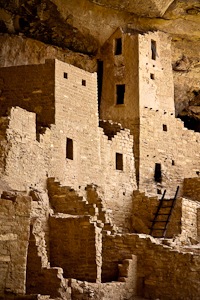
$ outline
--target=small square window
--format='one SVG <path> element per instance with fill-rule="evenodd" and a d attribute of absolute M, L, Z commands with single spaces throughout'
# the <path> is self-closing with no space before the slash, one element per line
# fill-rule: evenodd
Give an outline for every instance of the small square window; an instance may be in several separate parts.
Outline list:
<path fill-rule="evenodd" d="M 117 153 L 116 154 L 116 169 L 119 170 L 123 170 L 123 154 Z"/>
<path fill-rule="evenodd" d="M 64 71 L 64 78 L 67 79 L 68 79 L 68 73 L 65 73 Z"/>
<path fill-rule="evenodd" d="M 167 125 L 163 124 L 163 131 L 167 131 Z"/>
<path fill-rule="evenodd" d="M 66 158 L 73 160 L 73 140 L 69 138 L 67 138 L 66 145 Z"/>
<path fill-rule="evenodd" d="M 85 86 L 86 86 L 86 80 L 82 80 L 82 85 Z"/>
<path fill-rule="evenodd" d="M 155 80 L 155 76 L 152 72 L 150 75 L 150 79 Z"/>

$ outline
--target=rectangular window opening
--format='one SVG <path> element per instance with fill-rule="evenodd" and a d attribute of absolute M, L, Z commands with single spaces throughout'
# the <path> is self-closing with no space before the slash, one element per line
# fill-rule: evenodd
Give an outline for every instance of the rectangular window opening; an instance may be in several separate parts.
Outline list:
<path fill-rule="evenodd" d="M 161 189 L 157 189 L 157 194 L 162 194 L 162 193 Z"/>
<path fill-rule="evenodd" d="M 172 161 L 172 165 L 174 166 L 175 165 L 175 161 L 173 159 Z"/>
<path fill-rule="evenodd" d="M 86 86 L 86 80 L 82 80 L 82 85 L 85 86 Z"/>
<path fill-rule="evenodd" d="M 151 41 L 151 58 L 154 60 L 156 60 L 157 53 L 156 48 L 156 41 L 152 40 Z"/>
<path fill-rule="evenodd" d="M 119 38 L 115 40 L 115 55 L 119 55 L 122 54 L 122 42 L 121 38 Z"/>
<path fill-rule="evenodd" d="M 163 124 L 163 131 L 167 131 L 167 125 Z"/>
<path fill-rule="evenodd" d="M 155 80 L 155 76 L 152 72 L 150 75 L 150 79 Z"/>
<path fill-rule="evenodd" d="M 66 145 L 66 158 L 73 160 L 73 140 L 69 138 L 67 138 Z"/>
<path fill-rule="evenodd" d="M 155 171 L 154 176 L 155 182 L 161 183 L 162 181 L 161 166 L 161 164 L 157 163 L 155 165 Z"/>
<path fill-rule="evenodd" d="M 68 73 L 65 73 L 64 71 L 64 78 L 67 79 L 68 79 Z"/>
<path fill-rule="evenodd" d="M 116 86 L 117 92 L 117 105 L 120 104 L 124 104 L 124 99 L 125 89 L 125 85 L 118 85 Z"/>
<path fill-rule="evenodd" d="M 116 169 L 119 170 L 123 170 L 123 154 L 117 153 L 116 154 Z"/>

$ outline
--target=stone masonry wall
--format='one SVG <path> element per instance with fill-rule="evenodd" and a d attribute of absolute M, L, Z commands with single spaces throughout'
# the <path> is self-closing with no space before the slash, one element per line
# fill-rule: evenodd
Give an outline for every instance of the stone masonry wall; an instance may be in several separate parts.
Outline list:
<path fill-rule="evenodd" d="M 181 232 L 182 236 L 187 237 L 197 238 L 199 235 L 200 234 L 199 229 L 199 214 L 200 204 L 198 201 L 194 201 L 186 198 L 182 198 L 182 208 L 181 227 Z"/>
<path fill-rule="evenodd" d="M 133 209 L 132 224 L 132 228 L 133 232 L 149 234 L 153 219 L 154 219 L 159 203 L 158 197 L 148 197 L 143 193 L 139 193 L 139 191 L 133 191 Z M 182 226 L 181 225 L 181 216 L 186 223 L 185 214 L 183 217 L 183 200 L 180 198 L 178 198 L 174 207 L 166 235 L 166 238 L 170 238 L 181 233 Z M 163 231 L 153 231 L 152 235 L 158 236 L 162 235 Z M 168 216 L 159 216 L 156 220 L 166 220 Z M 155 224 L 155 228 L 163 228 L 163 224 L 159 223 Z M 169 213 L 170 208 L 162 209 L 162 213 Z M 190 231 L 187 226 L 183 227 L 188 231 L 188 235 Z M 170 206 L 173 202 L 168 202 Z M 166 201 L 165 204 L 166 206 Z"/>
<path fill-rule="evenodd" d="M 4 143 L 10 146 L 6 154 L 6 158 L 4 161 L 4 166 L 5 170 L 2 172 L 1 177 L 6 180 L 10 184 L 13 189 L 22 190 L 26 190 L 33 186 L 34 188 L 43 189 L 45 188 L 51 149 L 48 141 L 48 147 L 46 143 L 43 144 L 36 141 L 36 123 L 35 114 L 28 112 L 18 107 L 16 108 L 12 108 L 10 112 L 10 116 L 8 117 L 9 123 L 6 133 Z"/>
<path fill-rule="evenodd" d="M 104 197 L 107 208 L 111 210 L 114 218 L 114 222 L 121 230 L 126 232 L 130 230 L 130 223 L 132 211 L 132 193 L 134 189 L 137 189 L 135 171 L 135 167 L 133 153 L 133 138 L 130 134 L 129 130 L 126 129 L 118 132 L 110 141 L 106 135 L 101 134 L 101 154 L 102 170 L 103 180 L 101 186 L 104 192 Z M 122 154 L 123 166 L 123 170 L 116 170 L 116 153 Z"/>
<path fill-rule="evenodd" d="M 61 214 L 50 217 L 50 261 L 52 266 L 58 266 L 63 268 L 65 278 L 75 278 L 92 282 L 101 281 L 101 236 L 101 229 L 92 224 L 89 216 L 72 216 Z"/>
<path fill-rule="evenodd" d="M 118 265 L 120 270 L 119 275 L 118 282 L 94 283 L 84 282 L 73 279 L 70 280 L 70 284 L 72 291 L 72 299 L 96 299 L 106 299 L 104 300 L 112 299 L 119 300 L 124 298 L 133 299 L 134 295 L 136 295 L 136 285 L 137 277 L 136 279 L 137 269 L 137 256 L 132 255 L 130 259 L 123 260 L 122 264 Z"/>
<path fill-rule="evenodd" d="M 139 54 L 139 99 L 138 99 L 140 107 L 140 118 L 142 117 L 141 110 L 146 106 L 150 107 L 155 110 L 160 109 L 169 113 L 174 113 L 174 93 L 173 76 L 171 62 L 171 38 L 164 32 L 157 31 L 155 32 L 149 32 L 145 34 L 139 34 L 138 37 L 139 44 L 138 48 Z M 152 50 L 154 53 L 154 59 L 152 59 Z M 154 45 L 155 46 L 151 45 L 153 40 Z"/>
<path fill-rule="evenodd" d="M 56 109 L 55 114 L 56 126 L 61 132 L 59 140 L 54 142 L 54 156 L 61 164 L 61 168 L 63 172 L 63 179 L 61 183 L 66 185 L 67 184 L 76 188 L 87 183 L 95 182 L 99 181 L 100 151 L 100 136 L 98 128 L 97 88 L 97 77 L 96 73 L 90 73 L 57 60 L 55 62 L 55 101 Z M 73 160 L 66 157 L 66 139 L 69 138 L 73 140 Z M 64 73 L 67 74 L 67 78 L 64 78 Z"/>
<path fill-rule="evenodd" d="M 183 181 L 185 177 L 197 177 L 200 169 L 199 158 L 200 148 L 199 144 L 200 140 L 200 134 L 184 127 L 183 123 L 180 119 L 176 119 L 173 114 L 158 110 L 153 110 L 150 108 L 144 108 L 142 112 L 140 131 L 140 190 L 145 192 L 149 195 L 154 195 L 158 192 L 163 192 L 165 188 L 167 191 L 166 197 L 174 197 L 178 184 L 180 187 L 178 195 L 180 197 L 183 193 Z M 161 182 L 156 182 L 154 175 L 155 175 L 155 168 L 156 164 L 161 164 Z"/>
<path fill-rule="evenodd" d="M 32 197 L 17 195 L 12 200 L 4 199 L 0 199 L 0 271 L 0 297 L 6 297 L 6 299 L 9 299 L 9 294 L 25 294 L 26 269 L 27 257 L 28 243 L 30 228 L 31 199 Z"/>
<path fill-rule="evenodd" d="M 173 300 L 181 299 L 184 300 L 191 299 L 198 300 L 200 291 L 199 282 L 199 267 L 200 259 L 199 255 L 193 255 L 193 253 L 181 253 L 172 249 L 171 247 L 164 245 L 160 245 L 157 240 L 145 235 L 129 234 L 124 235 L 106 236 L 103 240 L 103 265 L 102 276 L 104 281 L 109 281 L 116 280 L 116 273 L 118 269 L 118 265 L 124 258 L 130 258 L 131 253 L 137 256 L 137 294 L 148 299 Z"/>
<path fill-rule="evenodd" d="M 133 139 L 128 130 L 120 130 L 111 140 L 103 133 L 103 129 L 98 127 L 99 124 L 97 102 L 97 86 L 96 75 L 59 61 L 49 60 L 42 67 L 43 76 L 47 73 L 54 72 L 55 68 L 55 82 L 50 81 L 49 84 L 55 85 L 55 123 L 37 134 L 37 139 L 36 141 L 35 115 L 20 108 L 11 109 L 5 144 L 9 142 L 9 150 L 7 153 L 6 161 L 3 160 L 5 170 L 1 176 L 15 189 L 26 190 L 31 186 L 39 190 L 46 188 L 46 181 L 48 177 L 54 177 L 64 185 L 70 186 L 84 195 L 85 191 L 85 187 L 89 184 L 95 184 L 102 187 L 104 194 L 104 201 L 108 202 L 108 208 L 112 209 L 119 227 L 125 227 L 125 232 L 130 228 L 131 206 L 131 191 L 136 188 L 136 184 L 133 153 L 132 154 Z M 66 151 L 67 139 L 71 139 L 73 143 L 73 159 L 68 157 Z M 116 152 L 123 156 L 123 170 L 116 169 Z M 42 89 L 36 90 L 39 98 L 42 104 L 42 96 L 46 97 Z M 37 74 L 39 66 L 30 66 L 30 68 L 35 70 L 33 80 Z M 13 85 L 12 93 L 17 93 L 17 89 Z M 24 70 L 28 73 L 29 66 L 24 66 Z M 34 103 L 34 99 L 30 98 L 30 103 Z M 13 74 L 17 74 L 18 66 Z M 31 85 L 35 87 L 35 83 L 33 81 Z M 116 181 L 119 185 L 116 190 Z M 35 107 L 29 107 L 34 111 Z M 49 111 L 51 107 L 45 108 Z M 6 101 L 2 99 L 3 104 Z"/>
<path fill-rule="evenodd" d="M 49 124 L 54 123 L 55 119 L 54 86 L 54 64 L 47 63 L 45 64 L 38 65 L 18 66 L 14 67 L 0 68 L 1 88 L 1 93 L 0 97 L 1 101 L 0 110 L 0 115 L 5 116 L 8 108 L 15 106 L 19 106 L 29 111 L 37 113 L 37 123 L 42 126 L 46 126 Z"/>
<path fill-rule="evenodd" d="M 183 195 L 188 198 L 193 200 L 200 201 L 200 178 L 196 177 L 197 178 L 186 178 L 184 179 L 183 190 Z"/>

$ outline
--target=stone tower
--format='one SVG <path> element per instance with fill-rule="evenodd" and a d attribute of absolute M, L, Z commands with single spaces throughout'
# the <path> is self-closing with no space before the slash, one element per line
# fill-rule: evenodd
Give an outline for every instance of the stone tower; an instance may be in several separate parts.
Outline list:
<path fill-rule="evenodd" d="M 175 121 L 174 112 L 174 94 L 173 77 L 171 63 L 171 43 L 170 38 L 167 34 L 158 31 L 145 33 L 127 29 L 118 28 L 102 47 L 101 56 L 103 63 L 103 78 L 100 109 L 100 117 L 103 119 L 111 119 L 116 122 L 120 122 L 125 127 L 130 129 L 131 133 L 134 137 L 134 150 L 137 178 L 140 188 L 144 183 L 142 178 L 143 170 L 152 175 L 147 175 L 146 179 L 151 177 L 152 180 L 147 183 L 161 183 L 155 180 L 155 168 L 160 168 L 157 163 L 152 161 L 148 163 L 143 155 L 143 147 L 147 137 L 148 131 L 142 129 L 150 126 L 145 122 L 146 118 L 145 113 L 149 110 L 151 121 L 154 127 L 154 133 L 160 127 L 161 134 L 164 139 L 167 129 L 167 124 L 166 115 Z M 172 155 L 166 152 L 166 145 L 162 142 L 161 147 L 167 156 Z M 155 157 L 159 160 L 155 153 L 152 153 L 152 158 Z M 151 172 L 146 171 L 150 166 Z M 157 138 L 154 135 L 153 139 Z M 152 147 L 148 146 L 149 150 Z"/>

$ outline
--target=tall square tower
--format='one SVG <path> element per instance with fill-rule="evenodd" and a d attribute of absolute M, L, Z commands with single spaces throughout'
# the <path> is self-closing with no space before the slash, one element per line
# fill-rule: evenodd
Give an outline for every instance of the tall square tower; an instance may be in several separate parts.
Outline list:
<path fill-rule="evenodd" d="M 122 126 L 130 129 L 131 133 L 134 137 L 134 153 L 138 183 L 141 184 L 141 176 L 144 165 L 141 161 L 143 143 L 146 139 L 146 131 L 142 130 L 143 126 L 149 126 L 145 122 L 145 116 L 147 108 L 152 111 L 151 118 L 151 122 L 158 125 L 158 118 L 161 126 L 163 126 L 162 121 L 154 112 L 159 112 L 159 114 L 167 114 L 174 117 L 174 94 L 173 77 L 171 63 L 171 42 L 170 38 L 167 34 L 158 31 L 145 33 L 127 29 L 118 28 L 108 40 L 104 44 L 101 51 L 101 59 L 103 62 L 103 77 L 102 90 L 100 104 L 100 117 L 103 119 L 110 119 L 116 122 L 120 122 Z M 163 144 L 163 150 L 167 146 Z"/>

